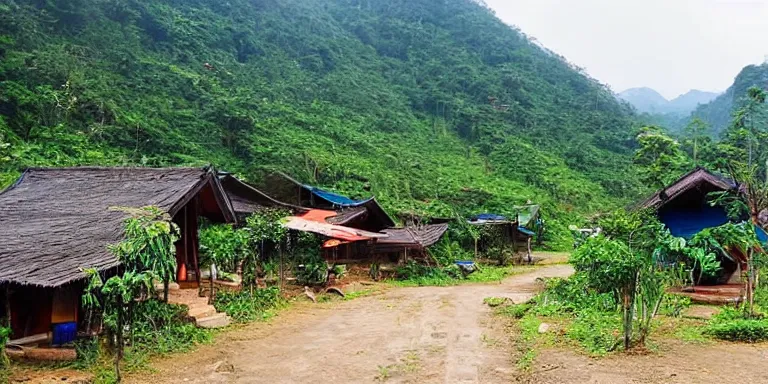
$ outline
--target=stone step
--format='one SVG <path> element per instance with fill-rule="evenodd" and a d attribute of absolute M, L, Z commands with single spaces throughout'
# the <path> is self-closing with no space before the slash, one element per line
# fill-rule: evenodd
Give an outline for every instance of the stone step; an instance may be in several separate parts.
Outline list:
<path fill-rule="evenodd" d="M 188 316 L 197 319 L 209 317 L 217 314 L 215 307 L 211 305 L 207 305 L 201 306 L 190 307 L 188 311 Z"/>
<path fill-rule="evenodd" d="M 169 297 L 169 303 L 176 304 L 181 304 L 190 306 L 202 304 L 205 305 L 208 303 L 208 298 L 203 297 L 201 298 L 177 298 Z"/>
<path fill-rule="evenodd" d="M 196 319 L 196 324 L 198 327 L 210 329 L 215 328 L 222 328 L 228 326 L 230 323 L 230 318 L 224 313 L 218 313 L 211 316 Z"/>
<path fill-rule="evenodd" d="M 173 294 L 175 292 L 180 290 L 180 287 L 178 283 L 172 282 L 170 283 L 169 284 L 169 295 Z M 154 284 L 154 288 L 157 293 L 163 293 L 164 291 L 164 285 L 161 281 L 160 283 L 156 283 Z"/>

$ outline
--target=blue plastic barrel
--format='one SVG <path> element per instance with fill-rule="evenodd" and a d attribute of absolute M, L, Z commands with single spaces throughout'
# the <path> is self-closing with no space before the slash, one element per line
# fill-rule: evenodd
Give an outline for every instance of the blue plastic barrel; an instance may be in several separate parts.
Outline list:
<path fill-rule="evenodd" d="M 52 345 L 56 346 L 68 344 L 74 342 L 76 338 L 77 334 L 77 322 L 69 322 L 65 323 L 52 324 L 52 328 L 53 336 L 52 341 Z"/>

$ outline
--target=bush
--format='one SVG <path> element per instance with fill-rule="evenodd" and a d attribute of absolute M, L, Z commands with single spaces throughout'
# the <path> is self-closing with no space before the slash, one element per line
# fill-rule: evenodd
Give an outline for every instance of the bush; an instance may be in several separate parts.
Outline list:
<path fill-rule="evenodd" d="M 240 261 L 250 255 L 247 232 L 236 229 L 230 225 L 211 225 L 200 230 L 200 247 L 201 265 L 208 265 L 214 262 L 221 271 L 235 272 Z"/>
<path fill-rule="evenodd" d="M 538 305 L 536 309 L 537 313 L 541 315 L 547 315 L 572 313 L 587 309 L 603 311 L 615 311 L 618 305 L 614 295 L 610 293 L 599 293 L 594 290 L 587 287 L 586 277 L 580 273 L 567 279 L 555 278 L 546 280 L 544 292 L 537 296 L 534 300 Z"/>
<path fill-rule="evenodd" d="M 685 309 L 691 306 L 691 298 L 679 295 L 666 295 L 663 300 L 659 311 L 662 315 L 673 317 L 680 317 Z"/>
<path fill-rule="evenodd" d="M 508 299 L 503 297 L 486 297 L 483 301 L 484 303 L 490 307 L 497 307 L 505 303 Z"/>
<path fill-rule="evenodd" d="M 429 286 L 442 286 L 454 284 L 461 274 L 457 267 L 452 269 L 427 266 L 420 264 L 414 261 L 410 261 L 406 265 L 400 266 L 396 269 L 397 280 L 405 281 L 408 285 Z"/>
<path fill-rule="evenodd" d="M 238 292 L 226 291 L 219 291 L 216 295 L 214 305 L 218 311 L 227 313 L 234 321 L 242 323 L 262 319 L 268 318 L 270 315 L 269 311 L 278 307 L 282 304 L 282 300 L 278 287 L 271 287 L 269 288 L 249 290 L 245 289 Z"/>
<path fill-rule="evenodd" d="M 524 317 L 531 309 L 532 305 L 528 303 L 518 304 L 509 305 L 498 308 L 497 313 L 502 315 L 511 317 L 516 319 L 520 319 Z"/>
<path fill-rule="evenodd" d="M 328 265 L 325 260 L 320 257 L 312 257 L 297 265 L 295 269 L 294 273 L 299 284 L 312 286 L 325 284 L 328 280 L 329 274 L 329 270 Z"/>
<path fill-rule="evenodd" d="M 621 321 L 620 314 L 586 310 L 578 314 L 566 333 L 568 338 L 577 342 L 592 355 L 603 355 L 614 350 L 621 342 Z"/>
<path fill-rule="evenodd" d="M 5 367 L 9 366 L 9 361 L 6 355 L 5 350 L 6 343 L 9 338 L 11 333 L 11 329 L 6 327 L 0 326 L 0 379 L 4 378 L 2 372 L 6 371 Z"/>
<path fill-rule="evenodd" d="M 162 354 L 187 350 L 194 345 L 210 341 L 211 335 L 209 331 L 199 328 L 194 323 L 187 321 L 187 310 L 184 306 L 164 303 L 157 300 L 148 300 L 138 304 L 135 309 L 135 319 L 132 332 L 133 349 L 141 349 L 153 354 Z"/>
<path fill-rule="evenodd" d="M 768 321 L 763 319 L 736 319 L 732 320 L 718 321 L 713 323 L 708 327 L 707 332 L 709 335 L 722 340 L 746 342 L 755 342 L 768 340 Z"/>

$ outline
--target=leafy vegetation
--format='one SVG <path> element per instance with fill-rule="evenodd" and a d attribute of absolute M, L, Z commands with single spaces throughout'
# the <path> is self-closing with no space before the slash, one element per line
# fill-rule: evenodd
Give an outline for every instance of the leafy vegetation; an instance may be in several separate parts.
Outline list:
<path fill-rule="evenodd" d="M 501 21 L 479 2 L 467 0 L 417 0 L 413 1 L 329 0 L 248 1 L 178 0 L 123 1 L 107 0 L 48 1 L 8 0 L 0 6 L 0 185 L 9 185 L 26 165 L 145 165 L 150 166 L 214 164 L 254 180 L 270 170 L 283 170 L 305 181 L 356 197 L 374 194 L 390 213 L 412 213 L 437 216 L 474 214 L 485 211 L 511 215 L 510 206 L 532 200 L 543 205 L 549 220 L 549 244 L 559 249 L 569 246 L 567 223 L 595 210 L 619 205 L 637 196 L 643 188 L 631 166 L 633 116 L 629 108 L 617 102 L 609 90 L 558 55 L 541 47 Z"/>
<path fill-rule="evenodd" d="M 253 289 L 245 289 L 235 292 L 226 291 L 222 290 L 217 292 L 214 305 L 218 311 L 227 313 L 234 321 L 242 323 L 265 319 L 271 316 L 271 310 L 281 306 L 282 300 L 278 287 L 269 287 L 271 288 Z"/>
<path fill-rule="evenodd" d="M 736 77 L 732 86 L 725 92 L 709 103 L 701 105 L 693 112 L 692 116 L 702 120 L 712 127 L 714 137 L 716 137 L 727 131 L 732 121 L 733 114 L 744 106 L 747 102 L 746 97 L 748 88 L 756 86 L 764 86 L 768 80 L 768 65 L 763 64 L 761 65 L 750 65 L 744 68 Z"/>
<path fill-rule="evenodd" d="M 89 282 L 82 299 L 88 309 L 101 308 L 103 321 L 107 331 L 107 339 L 113 348 L 115 381 L 121 382 L 120 363 L 124 356 L 126 327 L 130 331 L 131 341 L 135 340 L 135 319 L 141 308 L 150 304 L 136 305 L 140 300 L 152 295 L 154 290 L 153 280 L 158 278 L 165 282 L 165 300 L 167 303 L 168 283 L 173 280 L 176 266 L 174 244 L 178 238 L 178 229 L 169 216 L 156 207 L 146 207 L 139 209 L 122 209 L 134 215 L 125 220 L 125 239 L 109 248 L 120 261 L 123 267 L 122 275 L 112 276 L 104 283 L 96 270 L 88 270 Z"/>
<path fill-rule="evenodd" d="M 3 325 L 0 325 L 0 381 L 7 380 L 6 376 L 9 369 L 10 363 L 9 359 L 5 352 L 7 342 L 11 334 L 11 329 Z"/>
<path fill-rule="evenodd" d="M 765 319 L 762 315 L 758 316 L 753 313 L 741 310 L 726 307 L 718 314 L 714 317 L 706 331 L 709 334 L 716 338 L 730 341 L 751 342 L 756 342 L 768 340 L 768 319 Z"/>

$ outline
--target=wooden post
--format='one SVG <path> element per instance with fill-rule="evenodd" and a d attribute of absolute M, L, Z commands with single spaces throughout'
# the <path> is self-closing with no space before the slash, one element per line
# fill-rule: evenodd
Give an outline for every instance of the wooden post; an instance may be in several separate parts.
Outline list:
<path fill-rule="evenodd" d="M 199 207 L 200 201 L 198 197 L 196 196 L 193 201 L 193 211 L 190 220 L 189 231 L 191 238 L 192 256 L 195 266 L 196 282 L 199 288 L 201 285 L 201 272 L 199 262 L 199 249 L 198 228 L 198 224 Z"/>
<path fill-rule="evenodd" d="M 6 325 L 9 329 L 11 326 L 11 307 L 10 298 L 11 300 L 10 293 L 10 284 L 6 284 L 5 289 L 5 301 Z"/>
<path fill-rule="evenodd" d="M 284 289 L 284 273 L 283 260 L 282 243 L 278 243 L 279 261 L 279 291 L 282 293 Z"/>

